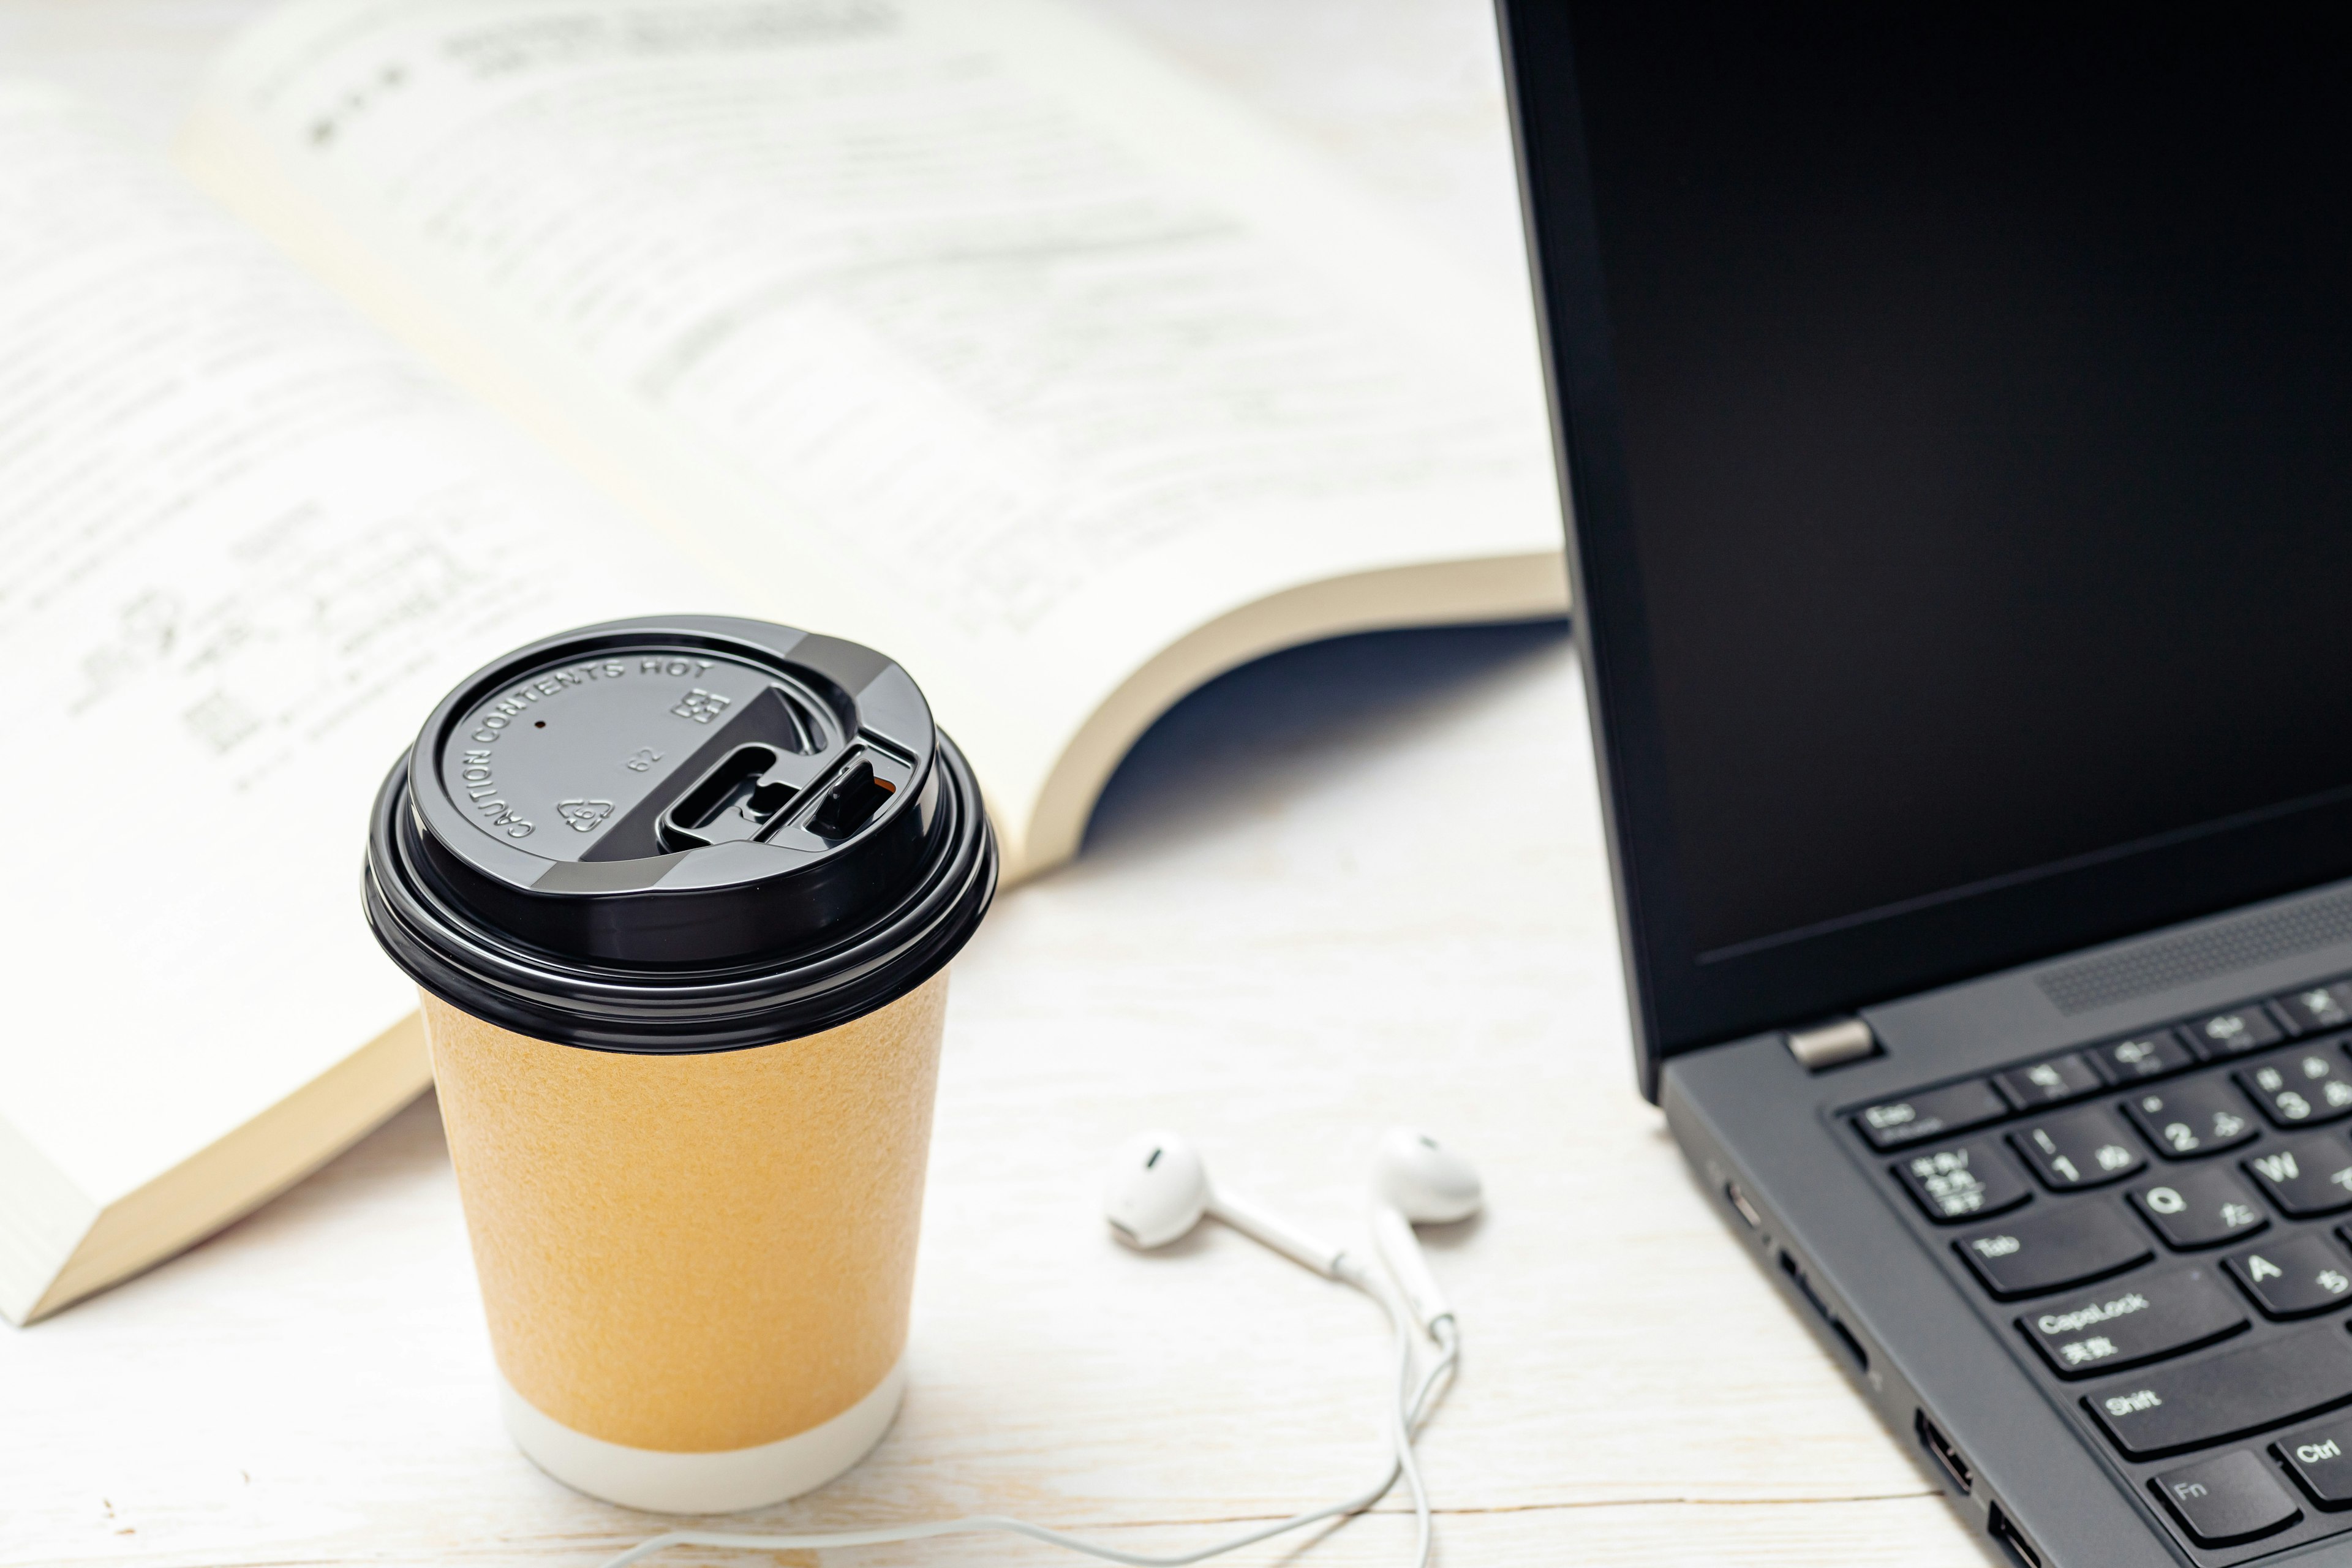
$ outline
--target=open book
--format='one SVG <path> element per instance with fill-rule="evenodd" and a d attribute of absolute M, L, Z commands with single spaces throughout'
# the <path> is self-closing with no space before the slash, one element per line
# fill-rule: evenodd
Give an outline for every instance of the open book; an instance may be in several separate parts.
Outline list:
<path fill-rule="evenodd" d="M 26 1321 L 146 1266 L 266 1198 L 389 1114 L 426 1082 L 410 992 L 364 933 L 355 895 L 366 805 L 385 768 L 442 690 L 503 648 L 567 624 L 677 608 L 756 615 L 872 643 L 909 668 L 980 775 L 1013 880 L 1073 855 L 1097 794 L 1129 745 L 1165 706 L 1218 671 L 1277 647 L 1362 627 L 1559 614 L 1567 605 L 1556 501 L 1526 297 L 1477 285 L 1301 150 L 1129 40 L 1047 0 L 778 0 L 663 7 L 573 0 L 322 1 L 272 14 L 218 62 L 173 172 L 142 164 L 68 103 L 29 89 L 0 96 L 0 636 L 20 675 L 0 690 L 20 757 L 0 791 L 15 822 L 7 944 L 22 1011 L 0 1058 L 0 1313 Z"/>

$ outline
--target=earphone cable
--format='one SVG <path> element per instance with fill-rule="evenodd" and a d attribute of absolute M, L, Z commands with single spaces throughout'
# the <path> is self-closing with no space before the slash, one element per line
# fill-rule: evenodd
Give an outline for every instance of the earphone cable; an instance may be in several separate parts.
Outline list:
<path fill-rule="evenodd" d="M 1352 1515 L 1373 1506 L 1405 1475 L 1413 1493 L 1417 1529 L 1415 1568 L 1426 1568 L 1433 1542 L 1433 1519 L 1412 1448 L 1413 1436 L 1441 1384 L 1459 1363 L 1460 1342 L 1451 1319 L 1444 1320 L 1437 1336 L 1441 1352 L 1415 1386 L 1412 1377 L 1415 1335 L 1412 1317 L 1349 1259 L 1335 1276 L 1375 1300 L 1394 1323 L 1398 1368 L 1394 1394 L 1382 1421 L 1390 1435 L 1391 1458 L 1380 1481 L 1346 1500 L 1192 1552 L 1167 1556 L 1130 1552 L 1012 1517 L 985 1515 L 872 1529 L 782 1534 L 683 1530 L 656 1536 L 606 1561 L 601 1568 L 627 1568 L 669 1548 L 687 1546 L 775 1552 L 885 1544 L 970 1532 L 1010 1533 L 1131 1568 L 1182 1568 L 1327 1520 Z"/>
<path fill-rule="evenodd" d="M 1414 1568 L 1427 1568 L 1433 1545 L 1433 1517 L 1414 1446 L 1414 1431 L 1436 1378 L 1450 1373 L 1458 1362 L 1460 1344 L 1454 1320 L 1450 1315 L 1437 1321 L 1431 1328 L 1441 1352 L 1418 1393 L 1408 1401 L 1405 1389 L 1410 1375 L 1401 1375 L 1399 1384 L 1397 1458 L 1414 1500 L 1417 1540 Z"/>

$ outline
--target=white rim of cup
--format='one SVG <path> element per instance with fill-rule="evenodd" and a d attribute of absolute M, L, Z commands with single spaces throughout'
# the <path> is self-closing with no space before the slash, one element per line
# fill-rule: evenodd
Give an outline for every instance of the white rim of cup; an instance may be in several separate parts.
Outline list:
<path fill-rule="evenodd" d="M 583 1434 L 554 1420 L 520 1395 L 500 1373 L 499 1383 L 505 1426 L 520 1451 L 552 1479 L 594 1498 L 645 1510 L 669 1513 L 731 1512 L 776 1503 L 809 1491 L 838 1477 L 871 1451 L 889 1426 L 903 1397 L 906 1377 L 903 1357 L 869 1393 L 850 1408 L 809 1430 L 764 1445 L 735 1450 L 685 1452 L 652 1450 L 620 1445 Z"/>

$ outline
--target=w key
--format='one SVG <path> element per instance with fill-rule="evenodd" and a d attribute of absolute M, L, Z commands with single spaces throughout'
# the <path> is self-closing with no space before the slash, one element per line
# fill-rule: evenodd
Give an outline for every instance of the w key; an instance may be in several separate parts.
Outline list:
<path fill-rule="evenodd" d="M 2315 1133 L 2290 1141 L 2267 1152 L 2248 1158 L 2242 1164 L 2277 1207 L 2291 1217 L 2307 1217 L 2352 1208 L 2352 1150 L 2339 1138 Z"/>

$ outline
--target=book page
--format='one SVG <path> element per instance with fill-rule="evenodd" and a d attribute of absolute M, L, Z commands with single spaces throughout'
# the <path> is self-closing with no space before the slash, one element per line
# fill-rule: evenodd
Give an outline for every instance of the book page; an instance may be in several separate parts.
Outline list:
<path fill-rule="evenodd" d="M 357 1050 L 414 1009 L 414 992 L 366 932 L 358 892 L 369 805 L 387 770 L 448 686 L 511 645 L 591 619 L 713 603 L 714 590 L 656 552 L 603 500 L 525 450 L 168 171 L 134 158 L 67 101 L 35 89 L 0 95 L 0 720 L 12 765 L 0 772 L 0 816 L 9 822 L 11 1026 L 0 1039 L 0 1117 L 100 1208 L 255 1117 Z"/>
<path fill-rule="evenodd" d="M 1109 31 L 1045 0 L 775 0 L 663 8 L 600 0 L 320 1 L 289 6 L 240 43 L 219 71 L 190 145 L 202 177 L 725 571 L 741 572 L 779 617 L 875 643 L 907 661 L 973 758 L 1013 847 L 1046 773 L 1084 719 L 1152 657 L 1219 615 L 1315 581 L 1431 562 L 1557 557 L 1558 511 L 1526 300 L 1471 281 L 1280 137 Z"/>

